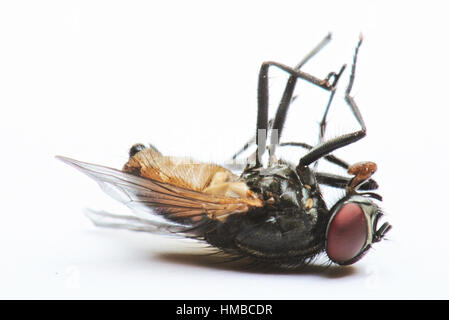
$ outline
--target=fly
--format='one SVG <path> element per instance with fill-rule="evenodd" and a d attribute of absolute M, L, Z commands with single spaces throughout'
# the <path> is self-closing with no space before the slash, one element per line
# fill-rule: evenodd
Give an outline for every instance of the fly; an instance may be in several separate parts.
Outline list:
<path fill-rule="evenodd" d="M 318 255 L 325 252 L 331 261 L 340 265 L 349 265 L 357 261 L 392 228 L 388 222 L 378 225 L 382 212 L 377 202 L 382 200 L 381 196 L 373 192 L 379 186 L 371 177 L 377 169 L 376 164 L 368 161 L 350 164 L 332 155 L 332 152 L 362 139 L 366 134 L 366 127 L 359 109 L 350 92 L 354 82 L 358 52 L 363 40 L 361 35 L 355 50 L 349 81 L 345 94 L 345 100 L 362 129 L 324 141 L 327 114 L 336 91 L 338 81 L 346 66 L 322 79 L 301 71 L 302 66 L 331 40 L 330 33 L 294 68 L 272 61 L 264 62 L 260 69 L 258 85 L 258 106 L 256 135 L 238 152 L 233 156 L 234 160 L 254 143 L 258 148 L 247 160 L 246 165 L 238 175 L 220 165 L 199 162 L 192 159 L 167 156 L 151 145 L 136 144 L 130 148 L 128 162 L 119 170 L 58 156 L 58 159 L 78 169 L 95 180 L 106 193 L 135 211 L 144 212 L 144 216 L 121 216 L 102 211 L 89 211 L 89 215 L 96 225 L 123 228 L 154 233 L 175 234 L 204 241 L 224 253 L 237 257 L 244 257 L 268 265 L 287 267 L 298 267 L 309 262 Z M 279 142 L 281 137 L 289 106 L 294 99 L 293 92 L 298 79 L 305 80 L 331 93 L 321 122 L 319 143 L 314 146 L 301 142 Z M 289 77 L 274 119 L 268 120 L 268 69 L 275 66 L 288 73 Z M 306 154 L 295 164 L 276 158 L 276 149 L 285 146 L 299 147 L 306 150 Z M 345 195 L 329 209 L 320 190 L 320 184 L 345 190 Z M 322 158 L 347 170 L 349 177 L 320 172 L 313 165 Z M 261 158 L 268 149 L 268 163 L 264 164 Z M 269 142 L 266 136 L 268 130 L 274 131 Z"/>

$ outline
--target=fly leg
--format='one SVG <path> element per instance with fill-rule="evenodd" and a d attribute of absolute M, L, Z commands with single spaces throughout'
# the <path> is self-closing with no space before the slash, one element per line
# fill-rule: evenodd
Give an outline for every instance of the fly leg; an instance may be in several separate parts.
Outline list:
<path fill-rule="evenodd" d="M 292 96 L 293 92 L 297 79 L 298 78 L 293 75 L 289 77 L 289 78 L 280 103 L 275 116 L 273 124 L 273 130 L 277 130 L 277 136 L 273 135 L 271 137 L 270 146 L 269 148 L 270 156 L 274 156 L 276 147 L 279 143 L 280 139 L 287 115 L 288 109 L 292 101 Z M 325 81 L 329 84 L 329 88 L 327 90 L 331 91 L 327 105 L 325 115 L 327 115 L 330 106 L 333 100 L 336 90 L 337 83 L 341 75 L 345 69 L 347 65 L 343 65 L 338 73 L 332 72 L 328 74 L 324 81 Z M 294 70 L 298 70 L 303 65 L 298 65 Z M 322 122 L 326 120 L 323 118 Z"/>
<path fill-rule="evenodd" d="M 235 161 L 238 156 L 244 152 L 250 147 L 256 143 L 256 135 L 255 135 L 245 143 L 244 146 L 231 157 L 231 161 Z M 268 129 L 270 129 L 272 128 L 273 120 L 272 118 L 268 123 Z"/>
<path fill-rule="evenodd" d="M 249 140 L 239 151 L 232 156 L 231 160 L 235 160 L 238 156 L 249 148 L 252 144 L 257 143 L 257 152 L 250 157 L 250 161 L 255 157 L 256 166 L 261 166 L 260 161 L 261 157 L 265 151 L 266 143 L 267 130 L 272 129 L 278 133 L 271 136 L 271 141 L 269 150 L 270 154 L 274 156 L 275 147 L 278 143 L 285 121 L 289 105 L 295 98 L 293 95 L 297 79 L 300 78 L 319 86 L 324 89 L 332 92 L 328 106 L 332 100 L 335 90 L 335 86 L 338 79 L 343 71 L 345 66 L 344 65 L 338 74 L 331 72 L 325 79 L 321 80 L 300 70 L 305 63 L 306 63 L 324 47 L 331 39 L 331 34 L 328 34 L 317 46 L 296 65 L 293 69 L 284 65 L 274 62 L 264 62 L 261 67 L 259 75 L 258 98 L 258 107 L 257 128 L 256 135 Z M 270 65 L 275 66 L 291 74 L 288 80 L 274 119 L 268 121 L 268 69 Z"/>
<path fill-rule="evenodd" d="M 293 100 L 293 93 L 296 87 L 297 77 L 292 74 L 288 79 L 280 102 L 273 121 L 273 129 L 277 131 L 277 135 L 272 135 L 271 138 L 269 150 L 270 156 L 274 156 L 275 152 L 275 149 L 279 142 L 285 122 L 288 110 L 289 107 Z M 304 59 L 295 66 L 294 70 L 298 71 L 314 56 L 331 40 L 331 34 L 328 34 Z M 335 73 L 331 72 L 325 80 L 328 83 L 332 76 L 338 78 Z M 336 85 L 336 79 L 333 80 L 332 87 Z"/>
<path fill-rule="evenodd" d="M 376 181 L 372 179 L 369 179 L 360 184 L 360 179 L 357 184 L 357 180 L 360 175 L 355 170 L 357 164 L 351 165 L 345 161 L 331 154 L 329 154 L 322 157 L 326 160 L 342 168 L 347 170 L 349 174 L 355 175 L 357 177 L 351 178 L 342 176 L 328 173 L 315 172 L 316 177 L 319 184 L 324 184 L 332 187 L 341 188 L 345 188 L 351 185 L 355 185 L 353 186 L 359 185 L 360 190 L 374 190 L 378 188 L 378 185 Z M 310 150 L 314 147 L 305 143 L 299 142 L 286 142 L 279 145 L 281 147 L 291 146 L 294 147 L 299 147 Z"/>
<path fill-rule="evenodd" d="M 356 65 L 358 52 L 363 40 L 361 36 L 357 45 L 354 56 L 351 72 L 349 83 L 345 93 L 345 100 L 351 108 L 351 110 L 362 129 L 351 133 L 342 135 L 331 140 L 322 142 L 310 150 L 306 155 L 301 158 L 297 167 L 298 172 L 302 175 L 302 173 L 306 173 L 310 164 L 327 155 L 333 151 L 355 142 L 366 136 L 366 126 L 354 99 L 350 96 L 351 90 L 354 82 Z"/>
<path fill-rule="evenodd" d="M 350 165 L 345 161 L 333 155 L 329 154 L 324 156 L 324 159 L 344 169 L 348 169 Z M 300 147 L 309 150 L 313 149 L 314 148 L 310 145 L 306 143 L 300 142 L 286 142 L 284 143 L 280 143 L 279 146 L 282 147 L 292 146 L 293 147 Z"/>
<path fill-rule="evenodd" d="M 294 88 L 298 77 L 329 91 L 334 92 L 336 83 L 345 67 L 343 66 L 338 74 L 331 72 L 325 79 L 320 79 L 314 76 L 301 71 L 273 61 L 267 61 L 262 64 L 259 75 L 258 98 L 258 114 L 256 138 L 257 147 L 256 166 L 261 166 L 260 160 L 265 151 L 268 116 L 268 70 L 270 66 L 275 66 L 284 71 L 291 74 L 285 90 L 273 124 L 272 132 L 278 133 L 271 137 L 271 141 L 269 150 L 270 154 L 270 165 L 274 160 L 275 147 L 278 143 L 280 134 L 282 132 L 288 108 L 291 102 Z M 332 93 L 330 101 L 332 101 L 333 95 Z"/>
<path fill-rule="evenodd" d="M 318 183 L 333 187 L 335 188 L 346 189 L 351 182 L 351 178 L 334 174 L 321 172 L 315 172 L 316 179 Z M 374 190 L 378 188 L 378 185 L 376 181 L 372 179 L 368 179 L 361 184 L 358 189 L 363 191 Z"/>

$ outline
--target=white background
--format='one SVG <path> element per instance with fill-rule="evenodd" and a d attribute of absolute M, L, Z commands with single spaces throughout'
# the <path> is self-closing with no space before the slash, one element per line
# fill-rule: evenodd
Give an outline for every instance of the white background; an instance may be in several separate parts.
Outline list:
<path fill-rule="evenodd" d="M 346 299 L 449 298 L 447 266 L 449 262 L 448 161 L 447 141 L 448 9 L 443 2 L 381 1 L 253 1 L 165 1 L 158 4 L 145 1 L 3 1 L 0 5 L 0 137 L 1 146 L 0 298 L 33 298 L 242 299 Z M 350 61 L 360 32 L 364 33 L 365 41 L 361 49 L 354 93 L 368 127 L 368 138 L 335 153 L 351 162 L 369 160 L 379 163 L 376 175 L 384 201 L 385 219 L 395 226 L 388 237 L 359 262 L 351 267 L 311 268 L 291 273 L 267 273 L 242 270 L 203 256 L 204 250 L 195 243 L 153 235 L 95 228 L 82 213 L 84 207 L 112 208 L 119 213 L 122 208 L 104 195 L 94 182 L 54 158 L 57 154 L 118 168 L 126 161 L 128 148 L 135 142 L 152 142 L 166 154 L 191 156 L 203 161 L 223 162 L 252 135 L 255 129 L 257 75 L 263 60 L 275 60 L 293 66 L 330 31 L 334 40 L 303 69 L 321 78 Z M 313 86 L 300 81 L 296 93 L 300 96 L 292 107 L 287 123 L 286 138 L 315 143 L 319 120 L 328 94 Z M 342 98 L 347 72 L 330 115 L 328 138 L 358 128 Z M 274 69 L 270 76 L 272 113 L 286 76 Z M 330 192 L 329 203 L 339 194 Z"/>

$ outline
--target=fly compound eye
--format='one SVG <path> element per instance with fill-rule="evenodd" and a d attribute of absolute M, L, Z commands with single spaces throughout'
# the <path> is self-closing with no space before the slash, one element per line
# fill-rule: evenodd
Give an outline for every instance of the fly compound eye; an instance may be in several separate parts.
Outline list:
<path fill-rule="evenodd" d="M 342 265 L 351 264 L 358 260 L 357 257 L 363 252 L 367 242 L 369 234 L 369 228 L 367 219 L 361 207 L 354 203 L 345 203 L 331 218 L 328 227 L 327 232 L 326 251 L 328 256 L 332 261 Z"/>

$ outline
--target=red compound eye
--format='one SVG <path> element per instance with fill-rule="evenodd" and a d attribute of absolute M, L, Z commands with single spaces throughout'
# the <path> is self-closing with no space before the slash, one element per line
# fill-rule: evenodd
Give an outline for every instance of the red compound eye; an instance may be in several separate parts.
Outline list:
<path fill-rule="evenodd" d="M 333 261 L 340 264 L 344 264 L 358 255 L 364 247 L 368 236 L 368 228 L 365 215 L 362 209 L 357 204 L 351 203 L 343 205 L 331 221 L 327 233 L 327 242 L 326 251 L 329 258 Z"/>

